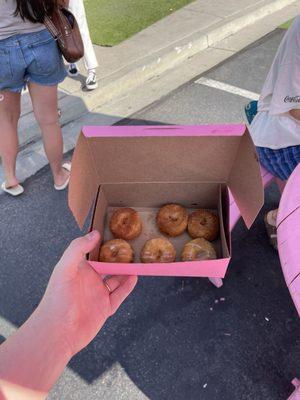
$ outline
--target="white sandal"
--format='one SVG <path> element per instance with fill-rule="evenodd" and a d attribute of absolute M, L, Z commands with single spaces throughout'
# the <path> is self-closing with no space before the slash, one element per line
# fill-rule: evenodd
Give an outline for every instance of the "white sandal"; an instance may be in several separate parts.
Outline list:
<path fill-rule="evenodd" d="M 55 190 L 60 191 L 61 191 L 67 188 L 68 185 L 70 180 L 70 175 L 65 182 L 65 183 L 59 186 L 58 185 L 54 185 Z M 71 172 L 71 163 L 65 163 L 62 165 L 62 169 L 63 168 L 68 171 Z"/>
<path fill-rule="evenodd" d="M 24 192 L 24 187 L 19 184 L 15 186 L 7 188 L 6 186 L 6 182 L 3 182 L 1 186 L 1 189 L 5 192 L 11 195 L 11 196 L 16 197 L 20 195 Z"/>

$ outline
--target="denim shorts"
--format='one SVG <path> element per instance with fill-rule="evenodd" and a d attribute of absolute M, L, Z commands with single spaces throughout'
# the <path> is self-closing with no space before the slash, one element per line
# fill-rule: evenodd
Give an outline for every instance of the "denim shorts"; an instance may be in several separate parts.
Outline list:
<path fill-rule="evenodd" d="M 30 81 L 43 86 L 54 86 L 63 81 L 67 75 L 61 55 L 56 42 L 52 37 L 50 33 L 46 29 L 41 31 L 32 33 L 14 35 L 6 39 L 0 40 L 0 90 L 5 90 L 13 92 L 21 92 L 26 85 L 26 83 Z"/>
<path fill-rule="evenodd" d="M 260 162 L 270 173 L 282 180 L 287 180 L 297 166 L 300 162 L 300 145 L 298 146 L 292 146 L 285 148 L 275 150 L 268 148 L 261 147 L 257 147 L 257 151 L 259 156 Z"/>

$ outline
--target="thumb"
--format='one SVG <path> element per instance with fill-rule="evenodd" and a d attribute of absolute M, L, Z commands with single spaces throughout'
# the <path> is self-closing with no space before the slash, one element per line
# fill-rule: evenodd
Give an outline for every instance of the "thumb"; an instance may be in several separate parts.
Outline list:
<path fill-rule="evenodd" d="M 77 238 L 73 240 L 65 251 L 59 263 L 62 267 L 66 268 L 71 267 L 78 266 L 88 253 L 95 248 L 100 239 L 100 235 L 98 231 L 95 230 L 82 237 Z"/>

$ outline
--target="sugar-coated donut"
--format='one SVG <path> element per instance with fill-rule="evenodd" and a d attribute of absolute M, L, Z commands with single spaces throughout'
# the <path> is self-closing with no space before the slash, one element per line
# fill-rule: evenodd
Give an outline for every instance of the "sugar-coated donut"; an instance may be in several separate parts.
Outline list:
<path fill-rule="evenodd" d="M 195 261 L 208 260 L 212 260 L 217 258 L 216 252 L 214 246 L 208 241 L 203 238 L 197 238 L 185 244 L 181 256 L 182 261 Z"/>
<path fill-rule="evenodd" d="M 118 208 L 113 214 L 110 220 L 109 226 L 112 233 L 114 237 L 126 240 L 132 240 L 138 237 L 142 230 L 142 223 L 139 214 L 134 209 L 130 208 Z"/>
<path fill-rule="evenodd" d="M 175 204 L 168 204 L 161 208 L 158 213 L 156 219 L 157 225 L 160 231 L 172 237 L 175 237 L 180 235 L 186 230 L 188 221 L 188 215 L 186 210 L 182 206 Z"/>
<path fill-rule="evenodd" d="M 100 262 L 117 263 L 129 263 L 133 262 L 134 254 L 133 250 L 129 243 L 122 239 L 113 239 L 103 244 L 100 250 L 100 256 L 99 258 Z"/>
<path fill-rule="evenodd" d="M 213 241 L 218 237 L 219 233 L 219 217 L 211 212 L 203 209 L 201 209 L 194 212 L 189 216 L 188 221 L 188 232 L 192 238 L 203 238 L 209 241 Z"/>
<path fill-rule="evenodd" d="M 144 263 L 167 263 L 174 262 L 176 258 L 176 251 L 173 245 L 170 241 L 165 238 L 155 238 L 147 241 L 143 247 L 141 253 L 141 261 Z"/>

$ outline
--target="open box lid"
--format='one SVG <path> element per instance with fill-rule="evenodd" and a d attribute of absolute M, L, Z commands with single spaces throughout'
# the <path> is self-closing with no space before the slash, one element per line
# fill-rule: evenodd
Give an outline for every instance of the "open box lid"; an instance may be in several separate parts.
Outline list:
<path fill-rule="evenodd" d="M 255 149 L 249 133 L 245 125 L 164 126 L 91 126 L 82 128 L 73 156 L 68 199 L 70 207 L 78 224 L 82 227 L 95 198 L 99 185 L 107 183 L 161 182 L 207 182 L 226 183 L 231 191 L 247 226 L 250 227 L 262 206 L 264 196 L 259 164 Z"/>

